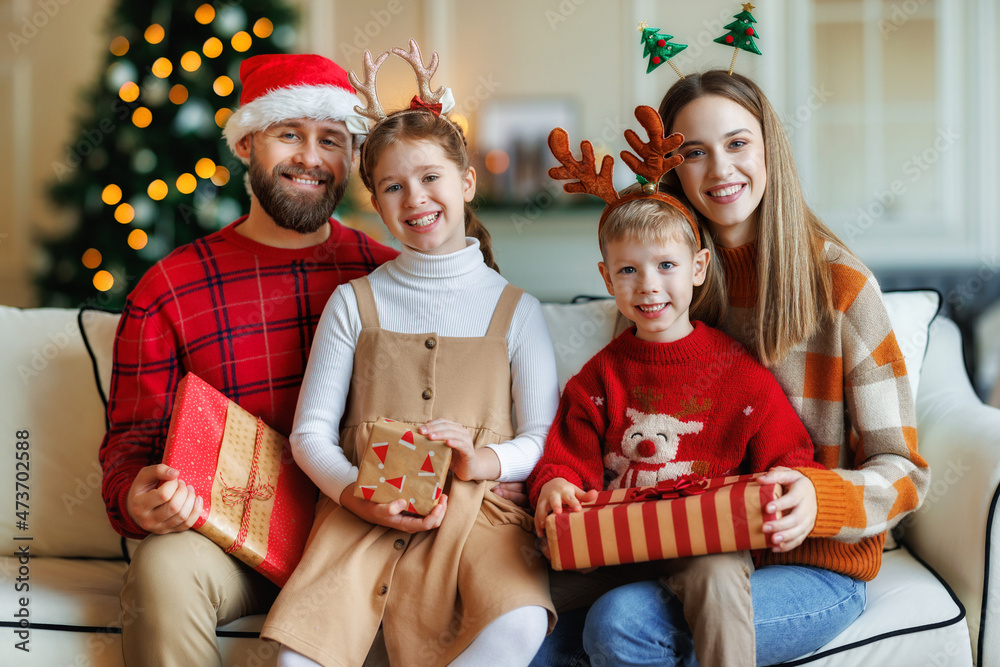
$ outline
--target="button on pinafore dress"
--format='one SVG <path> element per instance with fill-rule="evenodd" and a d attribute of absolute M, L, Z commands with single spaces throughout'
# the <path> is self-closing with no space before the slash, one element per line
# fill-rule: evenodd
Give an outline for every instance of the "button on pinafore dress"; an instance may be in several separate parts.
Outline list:
<path fill-rule="evenodd" d="M 523 510 L 490 491 L 496 482 L 467 482 L 450 475 L 445 490 L 450 499 L 441 527 L 412 535 L 366 522 L 327 498 L 321 499 L 306 554 L 273 606 L 261 634 L 278 642 L 324 665 L 361 665 L 382 622 L 388 655 L 393 665 L 448 665 L 492 620 L 518 607 L 534 605 L 548 609 L 550 630 L 555 620 L 544 560 L 536 550 L 531 517 Z M 504 287 L 485 336 L 465 338 L 383 331 L 367 277 L 350 281 L 357 298 L 362 328 L 357 343 L 351 385 L 341 429 L 341 443 L 348 458 L 356 465 L 360 462 L 373 424 L 384 417 L 419 425 L 433 418 L 445 418 L 469 428 L 476 448 L 512 439 L 510 363 L 505 336 L 522 291 L 510 285 Z"/>

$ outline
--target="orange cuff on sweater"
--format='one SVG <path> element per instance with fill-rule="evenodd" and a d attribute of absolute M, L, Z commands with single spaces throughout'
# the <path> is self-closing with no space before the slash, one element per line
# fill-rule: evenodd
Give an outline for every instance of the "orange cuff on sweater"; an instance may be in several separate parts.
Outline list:
<path fill-rule="evenodd" d="M 845 525 L 847 514 L 849 492 L 847 487 L 848 483 L 838 474 L 832 470 L 811 468 L 795 468 L 811 480 L 816 493 L 817 507 L 817 513 L 815 525 L 809 537 L 835 537 Z"/>

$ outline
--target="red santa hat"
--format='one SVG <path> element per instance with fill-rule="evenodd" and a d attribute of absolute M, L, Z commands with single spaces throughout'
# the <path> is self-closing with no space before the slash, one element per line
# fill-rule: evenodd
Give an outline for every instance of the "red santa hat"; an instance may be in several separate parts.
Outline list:
<path fill-rule="evenodd" d="M 253 56 L 244 60 L 240 68 L 241 92 L 240 106 L 227 121 L 223 134 L 234 155 L 236 143 L 245 136 L 285 120 L 299 118 L 348 121 L 357 118 L 365 125 L 353 108 L 360 103 L 344 69 L 325 57 L 313 54 L 271 54 Z M 349 125 L 357 134 L 358 123 L 352 121 Z"/>

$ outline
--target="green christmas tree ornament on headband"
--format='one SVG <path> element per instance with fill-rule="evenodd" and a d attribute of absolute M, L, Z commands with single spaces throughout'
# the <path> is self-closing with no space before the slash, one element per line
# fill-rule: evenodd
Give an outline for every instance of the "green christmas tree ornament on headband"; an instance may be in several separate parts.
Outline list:
<path fill-rule="evenodd" d="M 641 41 L 644 45 L 643 56 L 649 58 L 647 73 L 649 73 L 689 46 L 684 44 L 671 43 L 672 35 L 662 33 L 656 28 L 648 27 L 647 22 L 643 21 L 638 24 L 638 30 L 642 31 Z M 672 61 L 669 63 L 679 77 L 683 79 L 683 75 Z"/>
<path fill-rule="evenodd" d="M 733 16 L 734 21 L 724 27 L 729 32 L 712 41 L 728 46 L 734 47 L 733 56 L 728 73 L 732 75 L 739 49 L 762 55 L 756 44 L 755 39 L 759 35 L 754 27 L 756 20 L 750 13 L 756 8 L 749 2 L 742 5 L 743 11 Z"/>

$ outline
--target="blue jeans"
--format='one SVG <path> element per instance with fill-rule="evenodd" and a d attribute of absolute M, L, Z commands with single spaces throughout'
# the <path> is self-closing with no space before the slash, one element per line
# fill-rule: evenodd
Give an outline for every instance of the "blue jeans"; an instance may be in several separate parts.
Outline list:
<path fill-rule="evenodd" d="M 590 609 L 560 614 L 559 621 L 531 664 L 541 667 L 599 667 L 604 665 L 693 667 L 697 665 L 693 642 L 680 605 L 676 598 L 656 581 L 644 581 L 619 587 L 603 595 Z M 758 665 L 772 665 L 796 658 L 819 648 L 835 637 L 861 614 L 866 605 L 866 584 L 848 576 L 809 566 L 779 565 L 756 570 L 751 576 L 751 592 L 753 603 Z"/>

